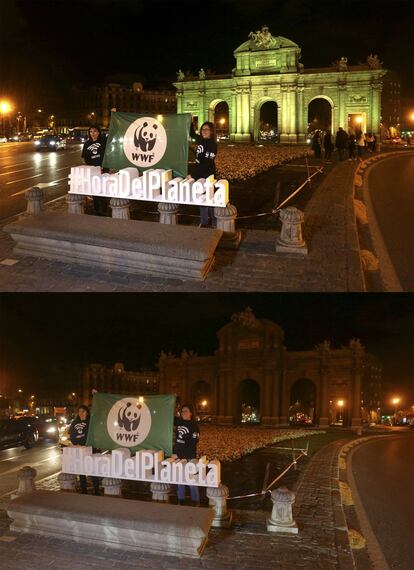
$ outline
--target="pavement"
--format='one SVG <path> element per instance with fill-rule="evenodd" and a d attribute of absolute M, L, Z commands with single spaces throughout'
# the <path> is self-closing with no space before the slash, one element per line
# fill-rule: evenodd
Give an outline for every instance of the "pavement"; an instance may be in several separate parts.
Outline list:
<path fill-rule="evenodd" d="M 170 569 L 210 568 L 219 569 L 252 569 L 260 566 L 261 570 L 354 570 L 354 561 L 349 545 L 344 514 L 339 500 L 338 479 L 338 457 L 345 440 L 338 440 L 318 450 L 299 479 L 295 489 L 296 497 L 294 516 L 299 528 L 299 535 L 282 535 L 266 532 L 266 522 L 269 512 L 239 510 L 234 512 L 234 521 L 231 529 L 211 529 L 207 547 L 201 559 L 190 559 L 152 554 L 147 552 L 131 552 L 76 543 L 51 537 L 12 533 L 4 510 L 5 500 L 0 503 L 0 567 L 5 570 L 36 570 L 69 568 L 75 570 L 101 569 L 134 570 L 151 568 Z M 49 477 L 38 485 L 38 489 L 57 490 L 56 477 Z"/>
<path fill-rule="evenodd" d="M 99 270 L 88 267 L 30 257 L 16 258 L 13 254 L 13 241 L 0 227 L 0 292 L 176 292 L 287 291 L 291 292 L 304 291 L 335 292 L 364 291 L 365 287 L 359 254 L 359 245 L 353 205 L 353 183 L 356 163 L 345 161 L 334 166 L 316 190 L 305 208 L 305 221 L 303 231 L 309 250 L 308 255 L 275 253 L 275 243 L 278 235 L 277 231 L 253 230 L 243 230 L 243 238 L 238 251 L 217 250 L 215 265 L 204 282 L 139 275 L 107 270 Z M 62 199 L 48 204 L 47 209 L 54 211 L 66 211 L 66 202 Z"/>

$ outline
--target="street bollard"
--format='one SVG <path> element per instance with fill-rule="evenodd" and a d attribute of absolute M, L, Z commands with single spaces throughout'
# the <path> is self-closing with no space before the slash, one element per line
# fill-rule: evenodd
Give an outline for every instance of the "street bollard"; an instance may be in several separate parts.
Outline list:
<path fill-rule="evenodd" d="M 271 499 L 273 503 L 272 513 L 270 518 L 267 522 L 267 530 L 271 532 L 275 532 L 297 534 L 298 530 L 296 523 L 293 519 L 292 506 L 295 500 L 295 494 L 287 489 L 286 487 L 281 487 L 271 492 Z"/>
<path fill-rule="evenodd" d="M 110 207 L 112 210 L 112 218 L 130 220 L 130 201 L 126 199 L 122 198 L 110 198 Z"/>
<path fill-rule="evenodd" d="M 229 203 L 228 203 L 226 207 L 214 207 L 214 213 L 217 220 L 217 229 L 221 230 L 223 231 L 223 235 L 219 243 L 219 248 L 232 249 L 237 249 L 240 243 L 241 237 L 241 232 L 236 230 L 235 221 L 237 217 L 237 207 Z"/>
<path fill-rule="evenodd" d="M 84 196 L 75 194 L 66 194 L 66 201 L 68 208 L 68 214 L 85 214 L 84 209 L 85 201 Z"/>
<path fill-rule="evenodd" d="M 76 487 L 77 479 L 76 475 L 68 473 L 64 473 L 62 471 L 58 476 L 58 481 L 60 486 L 60 490 L 62 491 L 71 492 L 76 492 Z"/>
<path fill-rule="evenodd" d="M 162 224 L 177 225 L 177 215 L 179 211 L 178 205 L 171 203 L 163 202 L 159 202 L 157 208 L 160 215 L 159 222 Z"/>
<path fill-rule="evenodd" d="M 42 213 L 43 207 L 43 190 L 38 187 L 33 187 L 25 192 L 25 197 L 27 201 L 27 205 L 26 214 L 29 215 L 38 215 Z"/>
<path fill-rule="evenodd" d="M 280 235 L 277 240 L 276 245 L 276 252 L 287 253 L 298 253 L 304 255 L 308 254 L 308 250 L 305 242 L 302 236 L 302 224 L 304 221 L 304 214 L 298 209 L 294 207 L 288 207 L 280 211 L 279 215 L 282 222 L 282 227 Z"/>
<path fill-rule="evenodd" d="M 219 487 L 207 487 L 206 494 L 209 500 L 209 505 L 214 509 L 214 518 L 212 522 L 212 527 L 225 528 L 229 528 L 231 525 L 232 515 L 227 508 L 227 499 L 229 495 L 229 490 L 227 486 L 220 484 Z"/>
<path fill-rule="evenodd" d="M 171 486 L 170 484 L 158 482 L 154 482 L 150 484 L 150 488 L 152 495 L 152 500 L 166 503 L 170 503 Z"/>
<path fill-rule="evenodd" d="M 121 479 L 118 479 L 106 477 L 102 479 L 102 485 L 104 489 L 104 495 L 107 496 L 115 496 L 119 497 L 122 496 L 122 492 L 121 485 L 122 482 Z"/>
<path fill-rule="evenodd" d="M 21 495 L 29 493 L 36 491 L 34 480 L 38 472 L 33 468 L 29 466 L 24 466 L 19 470 L 17 475 L 19 483 L 18 484 L 17 495 Z"/>

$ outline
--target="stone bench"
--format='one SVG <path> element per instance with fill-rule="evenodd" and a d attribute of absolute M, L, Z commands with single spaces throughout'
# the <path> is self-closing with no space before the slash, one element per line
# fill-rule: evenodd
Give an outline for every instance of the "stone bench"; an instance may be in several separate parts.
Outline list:
<path fill-rule="evenodd" d="M 131 550 L 142 550 L 157 553 L 196 557 L 201 556 L 208 540 L 208 534 L 214 514 L 212 509 L 172 505 L 132 500 L 47 491 L 37 491 L 22 496 L 10 502 L 7 509 L 8 515 L 12 520 L 10 531 L 23 532 L 74 540 L 78 542 Z"/>
<path fill-rule="evenodd" d="M 219 230 L 203 230 L 190 226 L 168 225 L 151 222 L 115 219 L 110 218 L 62 213 L 45 213 L 24 218 L 5 226 L 4 230 L 9 233 L 15 242 L 14 253 L 18 255 L 28 255 L 48 259 L 134 273 L 195 280 L 204 280 L 214 262 L 214 253 L 223 232 Z"/>

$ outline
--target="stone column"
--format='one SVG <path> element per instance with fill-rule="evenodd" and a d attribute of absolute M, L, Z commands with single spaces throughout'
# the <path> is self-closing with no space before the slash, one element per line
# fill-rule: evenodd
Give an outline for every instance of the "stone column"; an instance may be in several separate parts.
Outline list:
<path fill-rule="evenodd" d="M 298 528 L 296 523 L 293 518 L 292 510 L 292 506 L 295 500 L 295 494 L 287 489 L 286 487 L 281 487 L 271 492 L 271 499 L 273 503 L 272 513 L 267 522 L 267 530 L 271 532 L 276 532 L 294 534 L 298 534 Z"/>
<path fill-rule="evenodd" d="M 277 240 L 276 245 L 276 252 L 307 254 L 308 250 L 305 242 L 302 237 L 302 229 L 301 227 L 304 220 L 304 214 L 298 209 L 294 207 L 288 207 L 279 211 L 279 215 L 282 222 L 282 227 L 280 235 Z"/>
<path fill-rule="evenodd" d="M 237 99 L 236 90 L 232 88 L 231 95 L 231 109 L 229 109 L 229 132 L 230 140 L 234 142 L 237 129 Z"/>
<path fill-rule="evenodd" d="M 218 528 L 229 528 L 231 525 L 232 515 L 227 509 L 227 499 L 229 495 L 229 490 L 227 486 L 220 484 L 219 487 L 207 487 L 206 494 L 209 500 L 209 505 L 214 509 L 214 518 L 212 522 L 212 526 Z"/>
<path fill-rule="evenodd" d="M 72 492 L 76 492 L 76 490 L 77 476 L 73 474 L 67 473 L 63 473 L 63 472 L 59 474 L 58 479 L 59 484 L 60 488 L 61 491 Z"/>
<path fill-rule="evenodd" d="M 288 130 L 289 111 L 288 108 L 288 97 L 287 88 L 285 85 L 281 85 L 281 95 L 282 103 L 280 111 L 281 111 L 280 116 L 281 116 L 280 121 L 280 142 L 285 143 L 289 141 Z"/>
<path fill-rule="evenodd" d="M 249 100 L 250 98 L 248 89 L 243 89 L 242 98 L 242 129 L 244 138 L 250 137 L 250 117 Z"/>
<path fill-rule="evenodd" d="M 170 501 L 171 489 L 171 485 L 166 483 L 154 482 L 150 484 L 150 488 L 152 495 L 152 500 L 167 503 L 171 502 Z"/>
<path fill-rule="evenodd" d="M 370 126 L 370 131 L 377 136 L 378 141 L 380 141 L 380 128 L 381 106 L 381 96 L 382 86 L 381 82 L 374 82 L 371 87 L 371 99 Z"/>
<path fill-rule="evenodd" d="M 38 472 L 33 468 L 29 466 L 24 466 L 19 470 L 17 475 L 18 479 L 18 485 L 17 494 L 18 496 L 36 491 L 34 480 Z"/>
<path fill-rule="evenodd" d="M 347 95 L 346 88 L 346 84 L 341 84 L 337 86 L 339 90 L 338 97 L 339 101 L 338 120 L 338 127 L 342 127 L 347 132 L 348 128 L 347 113 L 346 101 Z"/>
<path fill-rule="evenodd" d="M 307 127 L 307 121 L 305 120 L 304 97 L 304 86 L 300 86 L 298 89 L 298 107 L 297 111 L 298 117 L 298 142 L 304 143 L 306 141 Z"/>
<path fill-rule="evenodd" d="M 178 91 L 176 92 L 177 108 L 177 113 L 182 113 L 183 111 L 183 93 Z"/>
<path fill-rule="evenodd" d="M 239 88 L 236 92 L 236 141 L 238 141 L 242 140 L 242 132 L 243 128 L 242 123 L 242 92 Z"/>
<path fill-rule="evenodd" d="M 121 219 L 130 219 L 130 201 L 126 199 L 122 198 L 110 198 L 110 207 L 112 210 L 112 218 Z"/>
<path fill-rule="evenodd" d="M 38 187 L 33 187 L 25 192 L 25 197 L 27 201 L 27 205 L 26 214 L 29 215 L 38 215 L 42 213 L 43 207 L 43 190 Z"/>
<path fill-rule="evenodd" d="M 83 195 L 73 194 L 66 194 L 66 201 L 68 208 L 68 214 L 84 214 L 84 210 L 85 200 Z"/>
<path fill-rule="evenodd" d="M 228 203 L 226 207 L 218 207 L 214 208 L 214 213 L 217 219 L 217 229 L 223 231 L 223 235 L 219 243 L 219 248 L 232 249 L 237 249 L 241 239 L 241 232 L 237 232 L 235 226 L 235 221 L 237 217 L 237 210 L 235 206 L 229 203 Z"/>
<path fill-rule="evenodd" d="M 122 482 L 121 479 L 117 479 L 108 477 L 106 477 L 102 479 L 102 485 L 104 489 L 104 495 L 109 496 L 114 496 L 121 497 L 122 495 L 122 491 L 121 486 Z"/>
<path fill-rule="evenodd" d="M 296 87 L 292 86 L 288 94 L 289 98 L 289 142 L 293 143 L 297 143 L 297 118 L 296 91 Z"/>
<path fill-rule="evenodd" d="M 158 205 L 158 212 L 160 213 L 160 217 L 159 222 L 162 224 L 173 225 L 177 225 L 177 215 L 179 211 L 179 206 L 176 204 L 164 202 L 160 202 Z"/>
<path fill-rule="evenodd" d="M 284 371 L 282 376 L 281 397 L 280 422 L 280 426 L 285 426 L 289 425 L 289 418 L 290 396 L 290 386 L 288 377 L 285 371 Z"/>

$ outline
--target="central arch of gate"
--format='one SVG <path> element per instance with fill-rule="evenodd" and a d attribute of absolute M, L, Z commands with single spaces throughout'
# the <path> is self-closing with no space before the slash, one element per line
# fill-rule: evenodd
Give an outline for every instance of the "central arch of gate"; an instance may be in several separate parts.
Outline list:
<path fill-rule="evenodd" d="M 181 402 L 191 402 L 199 414 L 207 414 L 212 421 L 224 424 L 255 423 L 271 426 L 286 426 L 294 420 L 294 411 L 298 412 L 303 421 L 310 419 L 312 423 L 327 425 L 341 419 L 344 423 L 349 420 L 352 425 L 361 425 L 361 379 L 363 374 L 365 353 L 359 341 L 352 339 L 347 347 L 332 349 L 329 341 L 325 341 L 308 351 L 288 351 L 284 345 L 284 332 L 280 326 L 266 318 L 257 318 L 249 307 L 244 312 L 234 314 L 230 322 L 217 331 L 218 347 L 213 356 L 201 356 L 184 350 L 180 356 L 162 353 L 159 362 L 160 393 L 176 394 Z"/>

